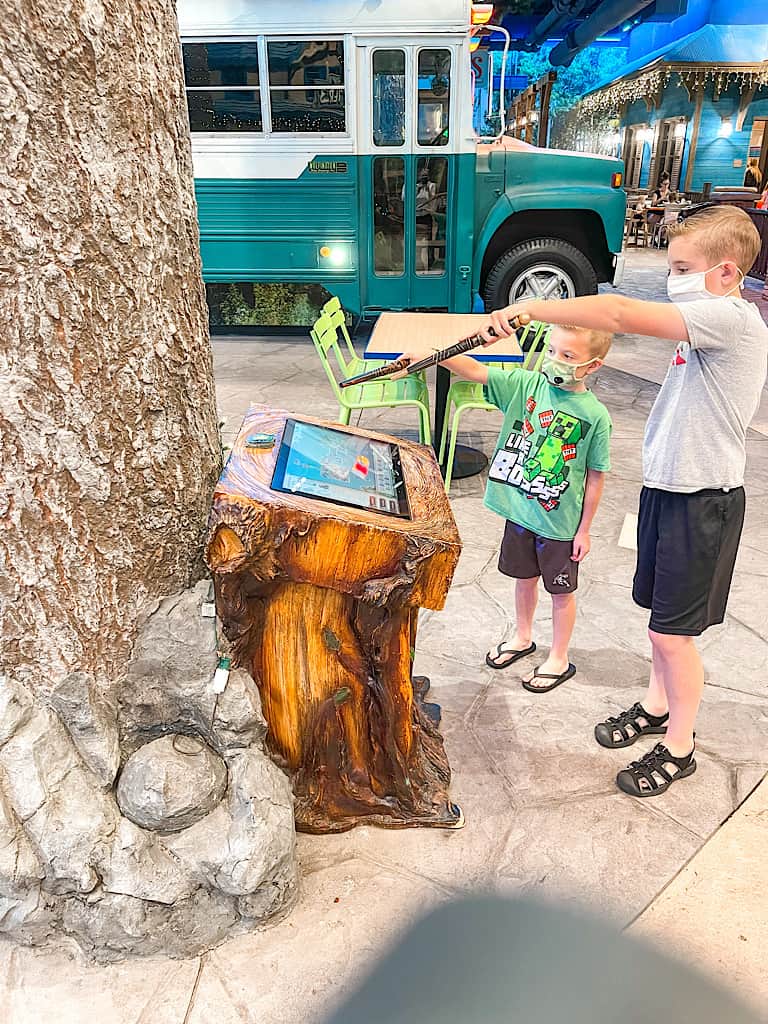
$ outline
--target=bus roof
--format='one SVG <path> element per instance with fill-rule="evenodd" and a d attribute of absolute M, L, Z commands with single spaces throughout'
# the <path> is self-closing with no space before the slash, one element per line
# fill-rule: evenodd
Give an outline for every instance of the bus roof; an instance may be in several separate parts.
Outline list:
<path fill-rule="evenodd" d="M 411 35 L 455 33 L 467 34 L 470 25 L 471 0 L 339 0 L 218 0 L 178 0 L 177 6 L 180 29 L 182 37 L 227 37 L 265 33 L 306 36 L 353 33 L 357 35 Z"/>

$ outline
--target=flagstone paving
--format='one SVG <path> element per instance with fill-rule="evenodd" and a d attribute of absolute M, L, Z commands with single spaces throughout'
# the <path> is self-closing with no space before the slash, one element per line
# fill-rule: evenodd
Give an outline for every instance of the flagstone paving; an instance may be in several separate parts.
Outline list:
<path fill-rule="evenodd" d="M 0 1020 L 23 1024 L 44 1020 L 192 1024 L 297 1024 L 321 1020 L 404 926 L 429 908 L 469 888 L 534 895 L 558 902 L 588 906 L 623 927 L 638 918 L 768 772 L 768 631 L 765 614 L 765 579 L 768 574 L 768 441 L 758 430 L 750 432 L 747 477 L 749 509 L 727 623 L 707 633 L 702 643 L 707 682 L 698 735 L 698 773 L 656 801 L 634 801 L 615 790 L 615 772 L 649 745 L 641 742 L 632 752 L 602 750 L 591 736 L 595 722 L 639 699 L 650 667 L 645 614 L 631 603 L 632 550 L 617 545 L 626 515 L 635 511 L 641 482 L 640 449 L 643 426 L 669 359 L 669 343 L 620 337 L 594 388 L 614 418 L 613 468 L 593 531 L 593 550 L 584 565 L 571 658 L 579 670 L 575 679 L 547 696 L 523 691 L 516 668 L 496 673 L 483 663 L 486 650 L 513 631 L 512 587 L 495 569 L 502 522 L 482 506 L 483 478 L 457 481 L 450 498 L 465 548 L 444 611 L 422 614 L 414 670 L 428 674 L 444 713 L 442 730 L 454 776 L 452 792 L 467 816 L 463 831 L 357 829 L 342 836 L 299 837 L 303 892 L 298 906 L 286 919 L 251 935 L 239 937 L 196 960 L 130 962 L 105 969 L 86 965 L 74 944 L 37 952 L 0 944 Z M 231 440 L 250 401 L 333 419 L 337 411 L 310 345 L 301 338 L 243 339 L 214 339 L 218 402 L 226 421 L 224 437 Z M 664 256 L 643 252 L 631 255 L 626 291 L 660 299 L 664 291 Z M 463 440 L 491 453 L 501 417 L 477 412 L 468 416 Z M 416 439 L 416 417 L 383 410 L 364 414 L 363 426 Z M 756 1001 L 768 996 L 764 970 L 740 971 L 740 991 Z M 536 617 L 536 641 L 544 652 L 551 637 L 548 602 L 542 598 Z M 652 913 L 641 917 L 644 934 L 659 935 Z M 657 914 L 666 927 L 675 914 L 668 901 Z M 687 883 L 680 898 L 695 900 Z M 677 939 L 677 952 L 685 957 L 685 942 Z"/>

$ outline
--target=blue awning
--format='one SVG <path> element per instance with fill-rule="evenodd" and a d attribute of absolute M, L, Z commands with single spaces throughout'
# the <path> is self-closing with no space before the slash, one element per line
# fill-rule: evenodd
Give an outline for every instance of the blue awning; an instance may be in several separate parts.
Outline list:
<path fill-rule="evenodd" d="M 768 61 L 768 24 L 755 25 L 707 25 L 688 35 L 682 37 L 655 51 L 649 53 L 626 66 L 621 72 L 604 81 L 592 89 L 587 94 L 599 91 L 616 82 L 643 70 L 659 61 L 667 63 L 714 64 L 718 65 L 739 64 L 760 64 Z"/>

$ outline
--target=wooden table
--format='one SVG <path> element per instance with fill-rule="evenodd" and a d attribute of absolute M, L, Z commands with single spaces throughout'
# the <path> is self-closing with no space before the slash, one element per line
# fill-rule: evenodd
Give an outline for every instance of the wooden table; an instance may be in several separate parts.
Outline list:
<path fill-rule="evenodd" d="M 385 312 L 379 316 L 363 356 L 367 359 L 396 359 L 406 351 L 424 356 L 472 335 L 489 322 L 486 314 L 408 313 Z M 445 418 L 448 393 L 450 385 L 450 373 L 445 367 L 437 366 L 434 414 L 433 447 L 439 451 Z M 514 336 L 480 349 L 470 356 L 481 362 L 500 362 L 521 363 L 524 355 Z M 464 478 L 481 472 L 487 464 L 487 458 L 480 450 L 457 444 L 453 474 L 453 478 Z"/>

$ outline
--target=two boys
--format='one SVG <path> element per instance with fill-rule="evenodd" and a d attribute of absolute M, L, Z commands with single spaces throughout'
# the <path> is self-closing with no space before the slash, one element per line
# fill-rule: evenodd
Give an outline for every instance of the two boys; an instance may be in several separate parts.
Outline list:
<path fill-rule="evenodd" d="M 703 667 L 693 639 L 723 619 L 744 518 L 745 433 L 759 403 L 767 369 L 768 331 L 756 307 L 740 298 L 740 288 L 759 251 L 760 239 L 748 215 L 736 208 L 709 204 L 694 208 L 669 230 L 669 303 L 644 302 L 619 295 L 588 296 L 569 300 L 527 300 L 491 314 L 491 329 L 482 332 L 489 342 L 511 333 L 510 320 L 521 313 L 554 325 L 571 325 L 565 333 L 554 329 L 545 374 L 555 361 L 574 364 L 573 379 L 584 378 L 600 366 L 600 347 L 587 353 L 578 349 L 579 342 L 618 331 L 668 339 L 675 343 L 671 364 L 648 421 L 643 446 L 643 481 L 638 520 L 638 550 L 632 598 L 649 611 L 652 664 L 648 690 L 643 701 L 595 726 L 595 739 L 606 748 L 628 747 L 647 734 L 665 736 L 648 753 L 617 774 L 619 789 L 636 797 L 656 796 L 695 771 L 694 726 L 704 684 Z M 527 560 L 517 540 L 507 562 L 503 546 L 500 568 L 518 575 L 518 632 L 509 645 L 501 645 L 489 654 L 489 664 L 502 669 L 533 649 L 529 632 L 535 585 L 533 551 L 539 571 L 547 573 L 547 531 L 538 532 L 531 520 L 534 537 Z M 584 499 L 573 542 L 574 568 L 588 550 L 589 525 L 603 486 L 599 474 L 608 468 L 607 417 L 591 412 L 595 423 L 586 452 Z M 529 688 L 548 689 L 565 681 L 573 666 L 562 672 L 573 613 L 559 611 L 555 604 L 556 640 L 548 661 L 528 681 Z M 488 370 L 487 397 L 507 410 L 501 441 L 505 450 L 510 417 L 517 417 L 530 389 L 527 374 L 510 373 L 507 386 Z M 487 502 L 504 516 L 509 506 L 499 498 L 503 468 L 497 452 L 490 475 Z M 561 466 L 554 476 L 578 494 L 577 474 L 564 478 Z M 481 379 L 463 360 L 455 372 Z M 560 428 L 563 460 L 569 419 Z M 519 526 L 508 524 L 505 536 L 517 537 Z M 555 602 L 564 591 L 551 590 Z M 559 345 L 569 344 L 570 359 Z"/>

